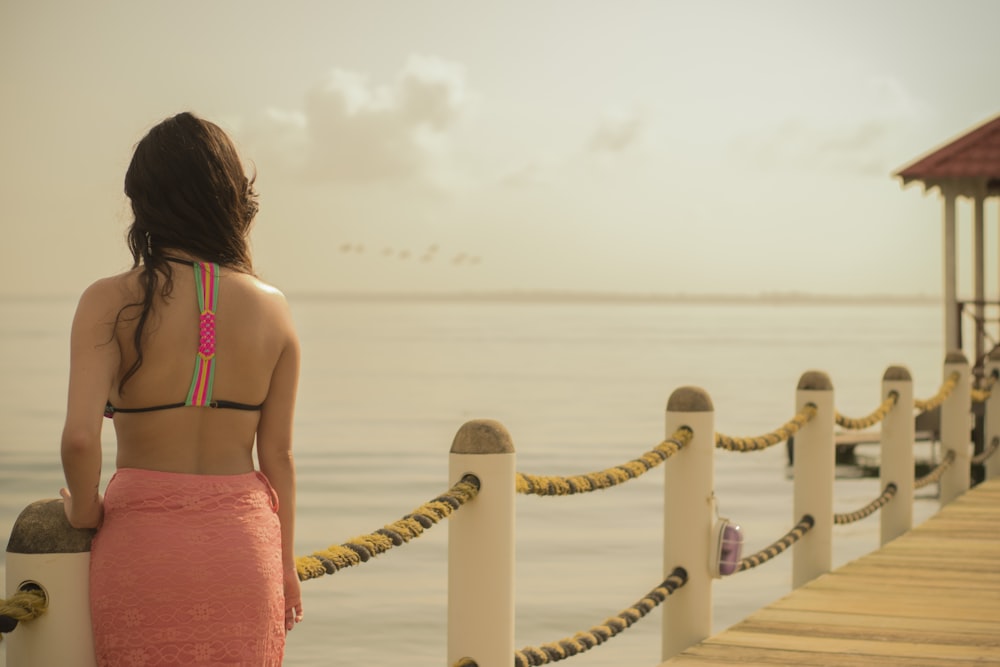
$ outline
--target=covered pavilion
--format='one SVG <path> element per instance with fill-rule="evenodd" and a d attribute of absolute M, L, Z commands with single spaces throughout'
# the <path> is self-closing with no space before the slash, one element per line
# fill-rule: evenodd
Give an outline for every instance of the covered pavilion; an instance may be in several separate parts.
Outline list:
<path fill-rule="evenodd" d="M 993 338 L 987 348 L 986 306 L 1000 306 L 999 301 L 987 302 L 985 298 L 985 233 L 984 204 L 989 197 L 1000 197 L 1000 116 L 997 116 L 927 154 L 898 171 L 894 176 L 900 178 L 904 187 L 915 182 L 922 183 L 925 193 L 937 188 L 943 200 L 943 290 L 945 352 L 963 349 L 962 323 L 964 314 L 972 317 L 975 329 L 973 365 L 979 378 L 984 359 L 999 342 Z M 971 200 L 973 213 L 973 296 L 971 300 L 960 301 L 957 292 L 956 202 L 960 198 Z M 995 279 L 1000 289 L 1000 269 Z"/>

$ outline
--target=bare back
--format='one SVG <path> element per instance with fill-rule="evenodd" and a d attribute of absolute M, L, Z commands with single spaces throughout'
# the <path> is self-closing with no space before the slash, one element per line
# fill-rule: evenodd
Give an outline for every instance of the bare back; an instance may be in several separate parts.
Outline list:
<path fill-rule="evenodd" d="M 215 366 L 213 395 L 218 398 L 252 405 L 263 404 L 261 411 L 218 409 L 192 406 L 149 412 L 115 414 L 118 466 L 201 474 L 237 474 L 254 470 L 252 451 L 262 420 L 267 420 L 273 376 L 286 349 L 294 343 L 294 332 L 283 296 L 254 277 L 223 268 L 220 273 L 215 322 Z M 168 404 L 183 400 L 192 381 L 199 341 L 199 308 L 194 274 L 190 267 L 176 265 L 172 267 L 173 289 L 165 299 L 157 297 L 145 329 L 142 366 L 121 391 L 120 379 L 137 357 L 133 338 L 136 322 L 132 317 L 138 308 L 126 309 L 115 333 L 121 361 L 109 400 L 117 407 L 125 408 Z M 117 284 L 119 307 L 137 301 L 140 291 L 136 270 L 110 279 Z"/>

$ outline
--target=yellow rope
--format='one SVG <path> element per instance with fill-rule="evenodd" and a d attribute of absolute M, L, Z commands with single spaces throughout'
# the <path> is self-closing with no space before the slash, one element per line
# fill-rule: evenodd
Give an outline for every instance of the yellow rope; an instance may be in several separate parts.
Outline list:
<path fill-rule="evenodd" d="M 844 428 L 851 430 L 858 430 L 870 427 L 882 421 L 895 405 L 900 395 L 894 391 L 870 414 L 861 418 L 853 418 L 847 417 L 838 412 L 835 412 L 835 419 L 836 423 Z"/>
<path fill-rule="evenodd" d="M 5 632 L 9 632 L 15 628 L 18 623 L 30 621 L 42 616 L 47 610 L 48 604 L 47 597 L 41 590 L 31 589 L 16 592 L 10 599 L 0 599 L 0 618 L 4 621 L 1 626 Z M 3 632 L 0 632 L 0 642 L 3 638 Z"/>
<path fill-rule="evenodd" d="M 971 460 L 971 463 L 976 464 L 982 464 L 994 454 L 1000 446 L 1000 437 L 994 437 L 989 446 L 989 447 L 979 454 L 975 455 Z"/>
<path fill-rule="evenodd" d="M 893 483 L 889 483 L 881 495 L 862 508 L 854 512 L 848 513 L 839 513 L 834 515 L 834 523 L 837 525 L 846 525 L 860 520 L 872 514 L 876 511 L 890 502 L 897 492 L 897 486 Z"/>
<path fill-rule="evenodd" d="M 914 402 L 915 408 L 923 412 L 932 410 L 940 406 L 948 397 L 957 385 L 958 380 L 960 376 L 958 372 L 952 372 L 944 382 L 936 395 L 926 400 L 916 399 Z"/>
<path fill-rule="evenodd" d="M 817 415 L 817 408 L 814 404 L 809 403 L 789 421 L 777 429 L 767 434 L 755 437 L 745 438 L 737 438 L 717 433 L 715 434 L 716 447 L 730 451 L 738 451 L 742 452 L 762 450 L 785 441 Z"/>
<path fill-rule="evenodd" d="M 561 660 L 581 653 L 601 644 L 625 630 L 646 615 L 687 582 L 688 576 L 684 568 L 676 567 L 671 574 L 659 585 L 630 607 L 611 617 L 604 620 L 601 624 L 561 640 L 536 647 L 527 647 L 515 652 L 514 661 L 515 667 L 533 667 Z M 468 667 L 476 664 L 472 661 L 464 663 Z"/>
<path fill-rule="evenodd" d="M 814 527 L 814 518 L 810 515 L 806 514 L 790 531 L 766 548 L 754 554 L 744 558 L 739 562 L 736 572 L 742 572 L 758 566 L 774 558 L 799 540 L 810 530 Z"/>
<path fill-rule="evenodd" d="M 344 568 L 358 564 L 415 538 L 476 496 L 479 490 L 479 480 L 473 475 L 466 475 L 447 492 L 426 503 L 401 519 L 372 533 L 356 537 L 340 545 L 334 545 L 310 555 L 296 558 L 296 566 L 299 578 L 303 581 L 334 573 Z"/>
<path fill-rule="evenodd" d="M 672 456 L 691 441 L 693 434 L 690 428 L 681 427 L 672 436 L 638 458 L 621 465 L 596 472 L 567 477 L 534 475 L 522 473 L 516 474 L 516 491 L 521 494 L 548 495 L 568 495 L 593 491 L 608 488 L 639 477 Z"/>
<path fill-rule="evenodd" d="M 937 466 L 925 476 L 915 480 L 913 488 L 918 489 L 936 482 L 940 480 L 944 473 L 954 460 L 957 454 L 952 450 L 948 450 L 947 454 Z"/>
<path fill-rule="evenodd" d="M 979 389 L 973 389 L 971 393 L 972 400 L 978 402 L 984 402 L 990 398 L 992 388 L 1000 377 L 1000 373 L 995 370 L 985 379 L 984 386 Z"/>

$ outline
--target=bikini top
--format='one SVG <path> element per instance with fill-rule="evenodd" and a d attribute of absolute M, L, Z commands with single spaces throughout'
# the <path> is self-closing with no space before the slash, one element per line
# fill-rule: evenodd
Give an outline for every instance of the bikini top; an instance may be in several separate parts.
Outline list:
<path fill-rule="evenodd" d="M 223 400 L 213 399 L 212 395 L 215 367 L 215 312 L 218 301 L 218 289 L 219 265 L 214 263 L 193 262 L 167 256 L 168 261 L 193 266 L 200 313 L 200 341 L 196 356 L 193 376 L 186 399 L 182 402 L 138 408 L 116 408 L 109 401 L 105 408 L 105 417 L 112 418 L 115 413 L 132 413 L 147 412 L 191 406 L 256 411 L 262 410 L 263 404 L 255 405 Z"/>

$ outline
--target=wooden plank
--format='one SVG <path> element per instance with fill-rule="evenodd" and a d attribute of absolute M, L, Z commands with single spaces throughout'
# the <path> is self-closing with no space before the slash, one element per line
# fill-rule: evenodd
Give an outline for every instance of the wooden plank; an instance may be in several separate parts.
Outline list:
<path fill-rule="evenodd" d="M 919 631 L 901 624 L 886 625 L 877 623 L 865 624 L 859 616 L 842 614 L 838 622 L 819 622 L 820 615 L 814 613 L 809 620 L 770 620 L 767 616 L 748 619 L 730 629 L 736 632 L 751 632 L 775 634 L 804 634 L 817 639 L 845 639 L 886 642 L 919 643 L 983 647 L 996 649 L 1000 647 L 1000 637 L 996 633 L 996 626 L 985 632 L 968 632 L 963 626 L 961 631 L 954 631 L 959 624 L 952 624 L 948 631 L 939 626 L 930 626 L 924 618 L 920 624 L 924 628 Z M 830 621 L 832 614 L 828 614 L 821 620 Z"/>
<path fill-rule="evenodd" d="M 720 646 L 763 648 L 819 653 L 835 656 L 846 654 L 903 658 L 918 658 L 936 660 L 940 663 L 957 660 L 969 661 L 1000 660 L 994 647 L 965 646 L 910 642 L 891 642 L 873 641 L 845 638 L 827 638 L 794 633 L 782 634 L 747 632 L 732 629 L 709 641 Z"/>
<path fill-rule="evenodd" d="M 663 664 L 672 667 L 679 665 L 687 667 L 731 667 L 735 665 L 762 666 L 774 666 L 829 667 L 834 664 L 840 667 L 899 667 L 900 663 L 897 657 L 887 656 L 838 654 L 834 660 L 827 654 L 804 651 L 757 649 L 749 647 L 743 647 L 736 651 L 730 646 L 719 646 L 708 641 L 686 650 L 678 656 Z M 915 658 L 906 662 L 907 667 L 942 667 L 939 660 Z"/>
<path fill-rule="evenodd" d="M 818 590 L 839 590 L 875 593 L 902 593 L 902 587 L 913 589 L 917 595 L 933 596 L 944 593 L 950 597 L 974 596 L 983 590 L 983 581 L 973 577 L 957 578 L 938 578 L 934 577 L 920 578 L 915 576 L 909 579 L 901 575 L 894 576 L 867 576 L 856 574 L 838 574 L 825 576 L 814 582 L 812 588 Z"/>
<path fill-rule="evenodd" d="M 982 618 L 985 612 L 991 617 L 1000 612 L 1000 602 L 977 600 L 965 600 L 937 597 L 932 600 L 915 595 L 878 596 L 855 594 L 849 591 L 818 591 L 805 587 L 798 590 L 794 596 L 789 596 L 773 603 L 772 608 L 829 611 L 848 614 L 862 610 L 872 614 L 891 615 L 914 618 L 938 618 L 976 620 Z"/>
<path fill-rule="evenodd" d="M 942 567 L 936 562 L 926 568 L 914 565 L 918 560 L 912 559 L 908 562 L 887 558 L 878 560 L 868 559 L 849 563 L 836 570 L 836 574 L 845 576 L 874 577 L 886 580 L 902 579 L 912 583 L 919 582 L 922 586 L 925 582 L 972 581 L 989 586 L 1000 585 L 1000 568 L 984 572 L 980 571 L 974 572 L 947 567 Z"/>
<path fill-rule="evenodd" d="M 940 632 L 945 632 L 956 635 L 986 635 L 994 638 L 1000 643 L 996 620 L 956 620 L 933 618 L 912 618 L 859 613 L 845 614 L 822 611 L 792 610 L 784 610 L 767 607 L 756 612 L 747 618 L 746 622 L 779 623 L 821 626 L 861 627 L 889 631 L 904 630 L 920 634 Z"/>

